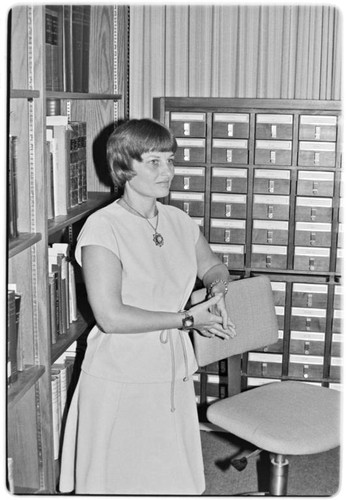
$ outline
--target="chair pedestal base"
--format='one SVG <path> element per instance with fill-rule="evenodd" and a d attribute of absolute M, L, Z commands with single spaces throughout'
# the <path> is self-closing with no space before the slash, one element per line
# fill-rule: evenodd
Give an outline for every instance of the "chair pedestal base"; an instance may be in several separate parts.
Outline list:
<path fill-rule="evenodd" d="M 285 456 L 281 455 L 272 455 L 270 459 L 270 473 L 269 494 L 273 496 L 283 496 L 287 495 L 288 472 L 289 468 L 289 463 Z"/>

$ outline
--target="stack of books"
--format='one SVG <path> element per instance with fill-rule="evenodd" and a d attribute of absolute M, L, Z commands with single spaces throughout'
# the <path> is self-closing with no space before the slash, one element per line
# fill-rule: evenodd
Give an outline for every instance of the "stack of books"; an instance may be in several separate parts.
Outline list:
<path fill-rule="evenodd" d="M 7 292 L 7 369 L 7 383 L 9 387 L 18 379 L 18 372 L 24 370 L 23 361 L 22 331 L 20 325 L 21 294 L 17 292 L 16 284 L 9 284 Z"/>
<path fill-rule="evenodd" d="M 18 138 L 15 136 L 9 136 L 8 153 L 8 198 L 8 204 L 7 202 L 8 210 L 8 234 L 10 239 L 14 239 L 18 236 L 17 219 L 18 219 L 17 200 L 17 148 Z"/>

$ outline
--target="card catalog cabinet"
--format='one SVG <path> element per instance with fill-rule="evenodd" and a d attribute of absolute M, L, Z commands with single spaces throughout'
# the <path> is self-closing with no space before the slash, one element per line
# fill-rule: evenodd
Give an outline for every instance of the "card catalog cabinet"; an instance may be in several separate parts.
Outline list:
<path fill-rule="evenodd" d="M 231 280 L 265 274 L 270 276 L 279 328 L 279 337 L 277 342 L 258 351 L 243 355 L 241 363 L 241 384 L 244 388 L 279 380 L 292 379 L 336 388 L 340 386 L 342 342 L 342 305 L 341 264 L 343 224 L 342 218 L 341 167 L 341 105 L 339 101 L 323 101 L 213 98 L 154 98 L 154 117 L 167 125 L 176 134 L 178 149 L 175 158 L 175 174 L 169 198 L 164 201 L 183 209 L 195 219 L 214 251 L 229 269 Z M 194 377 L 200 403 L 206 403 L 231 393 L 231 363 L 227 360 L 200 370 Z"/>

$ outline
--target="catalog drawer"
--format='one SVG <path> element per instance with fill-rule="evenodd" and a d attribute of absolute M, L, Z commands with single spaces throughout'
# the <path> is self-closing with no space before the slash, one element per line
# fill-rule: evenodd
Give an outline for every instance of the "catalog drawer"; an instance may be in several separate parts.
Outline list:
<path fill-rule="evenodd" d="M 286 300 L 286 284 L 285 282 L 281 282 L 271 281 L 271 286 L 273 294 L 275 306 L 285 306 Z"/>
<path fill-rule="evenodd" d="M 205 203 L 204 202 L 204 193 L 192 193 L 178 192 L 172 191 L 170 194 L 170 203 L 175 206 L 185 211 L 189 215 L 193 217 L 199 217 L 204 216 Z"/>
<path fill-rule="evenodd" d="M 211 216 L 217 218 L 221 217 L 230 218 L 235 218 L 246 219 L 246 211 L 247 203 L 246 205 L 247 198 L 245 195 L 237 194 L 226 194 L 212 193 L 211 198 Z"/>
<path fill-rule="evenodd" d="M 206 375 L 207 378 L 205 390 L 206 394 L 207 402 L 215 401 L 215 400 L 224 398 L 228 396 L 227 388 L 227 379 L 223 378 L 218 375 L 210 374 Z M 201 380 L 194 380 L 195 393 L 201 396 Z"/>
<path fill-rule="evenodd" d="M 271 269 L 285 269 L 287 266 L 287 246 L 261 245 L 252 245 L 251 266 L 256 268 Z"/>
<path fill-rule="evenodd" d="M 343 339 L 343 335 L 339 333 L 333 333 L 332 335 L 331 354 L 334 357 L 342 357 L 343 355 L 344 350 Z"/>
<path fill-rule="evenodd" d="M 248 140 L 244 139 L 213 139 L 212 144 L 212 161 L 215 163 L 244 164 L 248 164 Z"/>
<path fill-rule="evenodd" d="M 175 190 L 190 191 L 205 191 L 205 167 L 174 167 L 174 177 L 171 185 L 171 189 Z"/>
<path fill-rule="evenodd" d="M 205 162 L 205 139 L 201 139 L 193 138 L 189 139 L 181 138 L 177 138 L 177 143 L 178 147 L 175 156 L 175 161 L 178 162 L 195 162 L 193 163 Z"/>
<path fill-rule="evenodd" d="M 299 197 L 299 195 L 296 199 L 296 206 L 295 217 L 296 221 L 317 222 L 330 222 L 332 219 L 332 205 L 333 201 L 332 198 L 321 198 Z"/>
<path fill-rule="evenodd" d="M 211 187 L 212 191 L 220 192 L 241 193 L 247 193 L 248 187 L 248 170 L 243 168 L 217 167 L 213 167 L 212 172 Z"/>
<path fill-rule="evenodd" d="M 325 340 L 325 332 L 316 332 L 298 331 L 292 330 L 290 333 L 290 353 L 295 354 L 299 354 L 317 356 L 324 356 Z"/>
<path fill-rule="evenodd" d="M 337 249 L 336 262 L 336 272 L 340 274 L 342 273 L 343 265 L 343 250 L 340 248 Z"/>
<path fill-rule="evenodd" d="M 343 316 L 343 310 L 341 309 L 335 309 L 333 312 L 332 331 L 335 333 L 340 333 L 342 332 Z"/>
<path fill-rule="evenodd" d="M 290 194 L 290 171 L 288 170 L 258 169 L 257 167 L 254 174 L 254 193 L 267 194 L 265 193 L 276 194 Z"/>
<path fill-rule="evenodd" d="M 309 271 L 329 271 L 330 255 L 330 248 L 322 248 L 300 247 L 295 247 L 294 252 L 294 269 L 298 270 Z"/>
<path fill-rule="evenodd" d="M 341 380 L 343 364 L 343 358 L 337 357 L 331 357 L 330 373 L 329 374 L 330 379 L 334 381 L 339 381 Z"/>
<path fill-rule="evenodd" d="M 332 197 L 334 192 L 334 172 L 307 171 L 298 171 L 297 192 L 298 195 L 315 196 L 321 196 Z"/>
<path fill-rule="evenodd" d="M 257 219 L 289 220 L 289 196 L 265 195 L 254 195 L 253 200 L 253 217 Z"/>
<path fill-rule="evenodd" d="M 170 127 L 173 133 L 177 137 L 189 136 L 192 137 L 204 137 L 206 134 L 206 114 L 193 112 L 189 113 L 181 112 L 170 112 Z"/>
<path fill-rule="evenodd" d="M 293 115 L 285 114 L 256 114 L 256 139 L 292 139 L 293 133 Z"/>
<path fill-rule="evenodd" d="M 343 300 L 342 287 L 341 285 L 335 285 L 334 290 L 334 301 L 333 305 L 334 309 L 338 309 L 338 310 L 342 309 L 343 303 L 342 304 Z"/>
<path fill-rule="evenodd" d="M 344 246 L 344 240 L 343 231 L 344 227 L 343 223 L 339 223 L 338 226 L 337 243 L 337 247 L 339 248 L 343 248 Z"/>
<path fill-rule="evenodd" d="M 283 339 L 284 335 L 283 331 L 279 325 L 278 336 L 278 341 L 273 344 L 266 346 L 261 349 L 257 350 L 256 352 L 277 353 L 283 353 Z M 279 319 L 281 322 L 281 316 Z"/>
<path fill-rule="evenodd" d="M 336 141 L 337 123 L 337 116 L 311 115 L 300 115 L 299 138 L 301 140 L 314 141 Z"/>
<path fill-rule="evenodd" d="M 232 137 L 237 138 L 249 138 L 249 114 L 245 113 L 213 113 L 213 137 L 220 138 Z"/>
<path fill-rule="evenodd" d="M 210 241 L 214 243 L 228 243 L 245 244 L 246 236 L 246 220 L 231 219 L 233 220 L 223 219 L 214 219 L 212 218 L 210 222 Z"/>
<path fill-rule="evenodd" d="M 331 230 L 332 226 L 331 223 L 305 222 L 297 222 L 295 228 L 295 244 L 302 246 L 308 246 L 327 247 L 331 245 Z"/>
<path fill-rule="evenodd" d="M 310 356 L 295 354 L 291 354 L 289 358 L 289 376 L 291 377 L 305 379 L 319 380 L 323 378 L 323 363 L 324 359 L 323 356 Z"/>
<path fill-rule="evenodd" d="M 325 332 L 326 324 L 326 309 L 320 308 L 314 308 L 292 307 L 291 312 L 291 329 L 293 330 L 306 331 Z"/>
<path fill-rule="evenodd" d="M 254 243 L 261 244 L 288 245 L 288 221 L 264 220 L 253 220 L 252 241 Z"/>
<path fill-rule="evenodd" d="M 291 165 L 292 161 L 292 141 L 285 141 L 255 140 L 255 164 L 272 165 Z"/>
<path fill-rule="evenodd" d="M 222 262 L 225 264 L 228 269 L 243 269 L 245 262 L 245 249 L 244 245 L 234 245 L 210 244 L 211 248 L 214 253 L 219 256 Z"/>
<path fill-rule="evenodd" d="M 247 375 L 252 376 L 280 378 L 282 374 L 282 355 L 278 353 L 271 353 L 253 352 L 248 353 Z"/>
<path fill-rule="evenodd" d="M 298 149 L 298 166 L 327 166 L 334 167 L 336 164 L 336 143 L 330 142 L 312 142 L 300 141 Z"/>
<path fill-rule="evenodd" d="M 275 310 L 278 324 L 278 328 L 283 331 L 284 327 L 285 311 L 285 307 L 281 306 L 275 306 Z"/>
<path fill-rule="evenodd" d="M 326 309 L 327 307 L 328 285 L 324 284 L 306 283 L 293 283 L 292 290 L 292 307 L 313 308 L 321 308 Z"/>

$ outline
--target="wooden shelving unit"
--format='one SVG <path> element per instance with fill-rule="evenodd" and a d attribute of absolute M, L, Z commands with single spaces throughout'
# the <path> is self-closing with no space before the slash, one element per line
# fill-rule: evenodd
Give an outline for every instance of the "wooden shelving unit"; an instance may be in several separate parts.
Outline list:
<path fill-rule="evenodd" d="M 45 6 L 22 5 L 13 7 L 9 15 L 10 87 L 8 91 L 8 134 L 18 137 L 17 184 L 20 190 L 17 200 L 18 218 L 18 236 L 8 241 L 8 282 L 16 286 L 17 292 L 21 294 L 20 327 L 24 329 L 23 346 L 24 369 L 18 373 L 18 379 L 7 387 L 7 441 L 8 487 L 11 492 L 19 494 L 53 494 L 57 492 L 59 466 L 53 455 L 53 428 L 51 374 L 52 365 L 77 339 L 86 337 L 94 321 L 87 302 L 82 283 L 78 283 L 78 316 L 64 335 L 58 337 L 56 343 L 52 344 L 49 332 L 48 247 L 51 242 L 67 242 L 73 246 L 78 231 L 88 215 L 115 199 L 116 195 L 99 179 L 93 153 L 93 144 L 103 130 L 112 126 L 116 120 L 124 118 L 128 109 L 122 98 L 127 89 L 128 65 L 126 46 L 128 34 L 128 8 L 120 6 L 91 6 L 90 58 L 95 64 L 89 66 L 89 93 L 46 91 Z M 88 200 L 70 211 L 66 215 L 47 220 L 46 168 L 46 109 L 48 99 L 57 99 L 61 103 L 60 113 L 68 115 L 71 120 L 87 121 Z M 100 37 L 109 48 L 108 53 L 98 44 Z"/>

